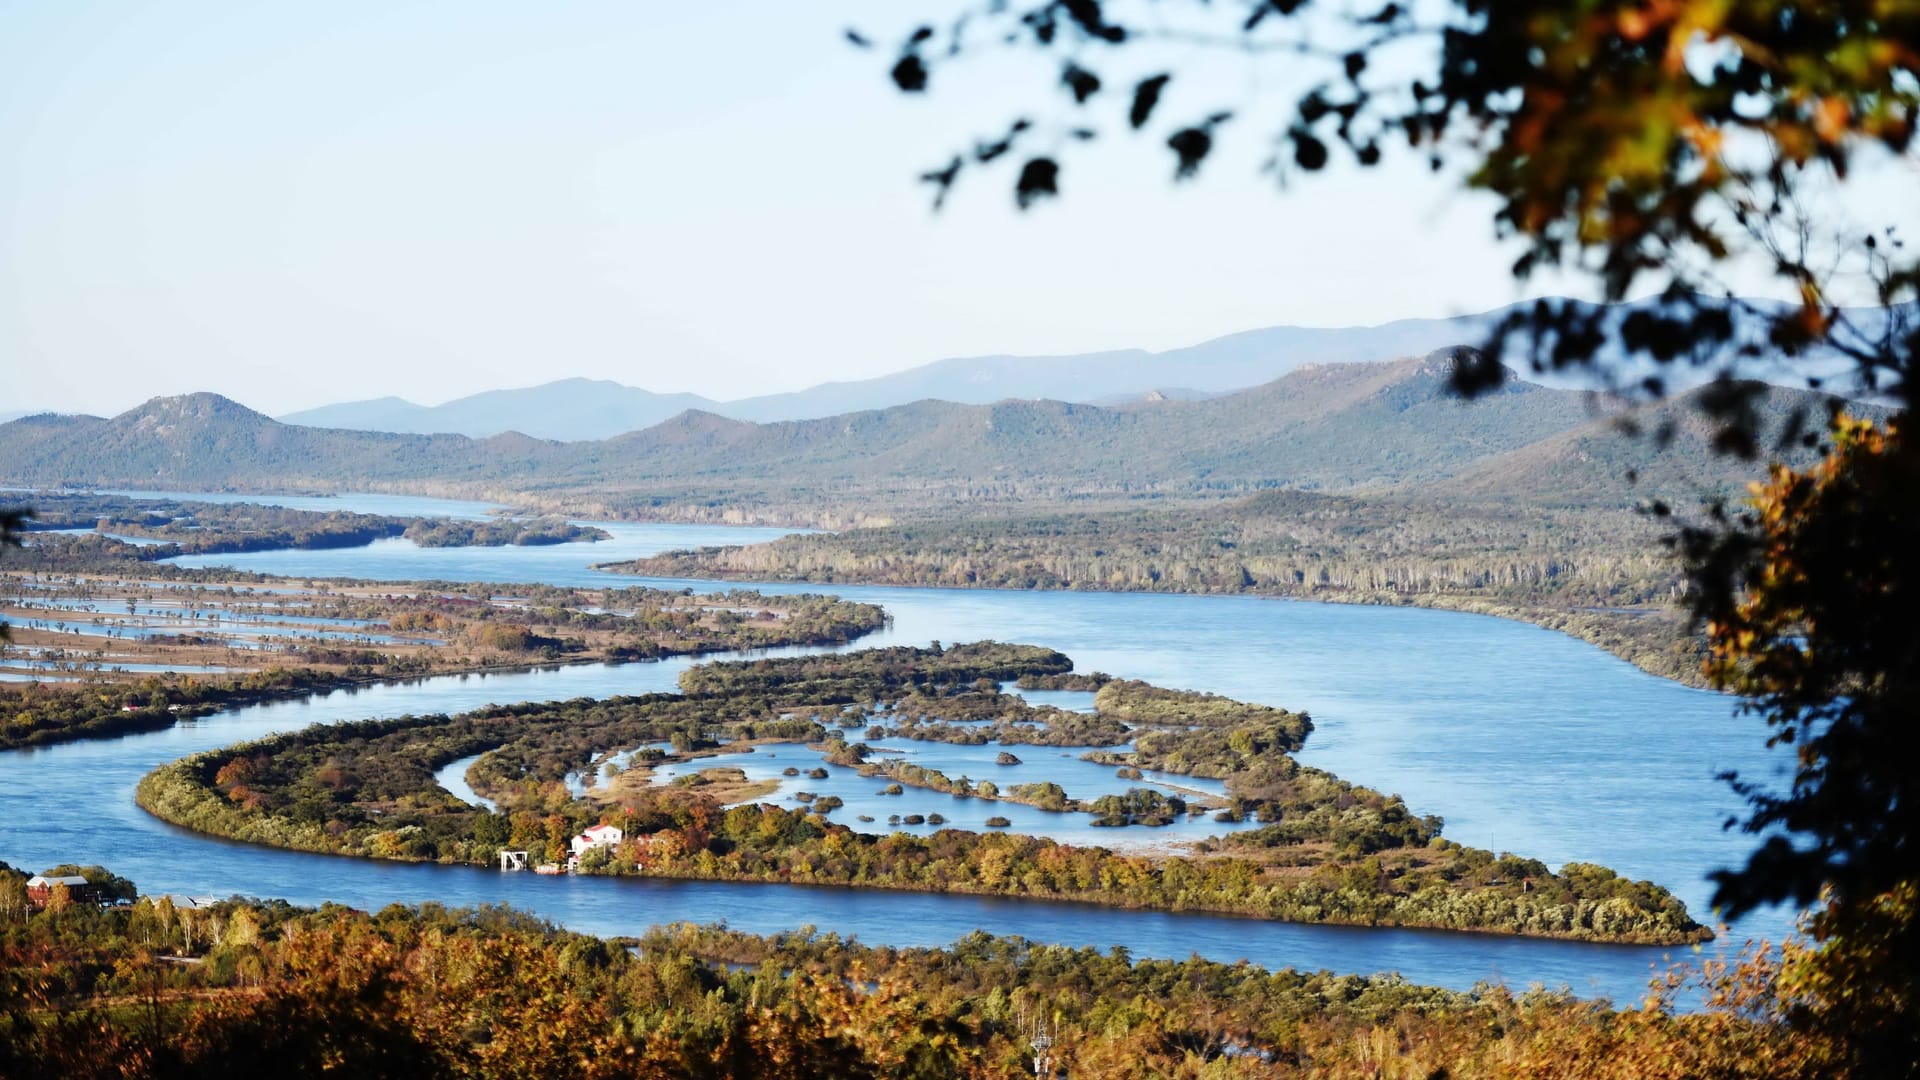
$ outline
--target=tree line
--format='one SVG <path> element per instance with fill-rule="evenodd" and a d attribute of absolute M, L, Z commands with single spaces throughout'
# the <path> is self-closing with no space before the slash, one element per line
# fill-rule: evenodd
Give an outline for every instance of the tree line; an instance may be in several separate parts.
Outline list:
<path fill-rule="evenodd" d="M 1122 949 L 1069 948 L 974 933 L 943 949 L 873 947 L 811 929 L 761 938 L 714 926 L 658 926 L 639 938 L 607 940 L 569 932 L 506 908 L 389 907 L 376 913 L 230 898 L 207 908 L 176 907 L 169 898 L 142 897 L 129 908 L 74 907 L 0 922 L 0 1073 L 97 1078 L 348 1074 L 367 1077 L 564 1075 L 586 1077 L 952 1077 L 1013 1079 L 1033 1075 L 1036 1035 L 1048 1036 L 1046 1072 L 1217 1078 L 1358 1075 L 1669 1077 L 1733 1074 L 1765 1080 L 1820 1076 L 1833 1048 L 1790 1027 L 1782 961 L 1760 958 L 1693 978 L 1711 1006 L 1687 1013 L 1663 1007 L 1682 986 L 1680 974 L 1652 987 L 1645 1008 L 1576 1000 L 1564 992 L 1436 989 L 1398 979 L 1187 960 L 1133 959 Z M 0 891 L 25 877 L 0 863 Z"/>

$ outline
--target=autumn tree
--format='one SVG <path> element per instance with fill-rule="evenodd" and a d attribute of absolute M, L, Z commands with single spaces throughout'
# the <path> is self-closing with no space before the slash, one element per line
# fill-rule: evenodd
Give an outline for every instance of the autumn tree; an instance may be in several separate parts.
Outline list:
<path fill-rule="evenodd" d="M 26 878 L 22 875 L 6 872 L 0 872 L 0 920 L 15 922 L 24 920 L 31 910 L 25 886 Z"/>
<path fill-rule="evenodd" d="M 1592 283 L 1594 302 L 1543 300 L 1510 314 L 1456 361 L 1455 385 L 1468 395 L 1497 386 L 1513 370 L 1584 372 L 1629 400 L 1659 398 L 1680 384 L 1710 380 L 1691 400 L 1706 414 L 1718 450 L 1755 459 L 1805 445 L 1826 455 L 1808 471 L 1776 467 L 1748 506 L 1709 505 L 1669 536 L 1689 569 L 1690 601 L 1713 646 L 1708 674 L 1770 724 L 1773 741 L 1795 753 L 1789 789 L 1731 776 L 1753 809 L 1742 825 L 1764 839 L 1746 865 L 1719 874 L 1717 901 L 1733 914 L 1763 903 L 1825 900 L 1811 923 L 1816 947 L 1798 952 L 1782 979 L 1802 1019 L 1842 1047 L 1836 1066 L 1863 1075 L 1920 1074 L 1920 937 L 1915 675 L 1920 669 L 1911 569 L 1920 546 L 1920 471 L 1903 428 L 1919 341 L 1920 263 L 1889 222 L 1848 218 L 1864 209 L 1890 214 L 1920 202 L 1909 157 L 1920 106 L 1920 4 L 1882 0 L 1458 0 L 1332 4 L 1303 0 L 1131 3 L 1120 0 L 991 0 L 942 10 L 887 49 L 890 80 L 906 94 L 937 91 L 943 69 L 991 48 L 1031 58 L 1038 68 L 1033 105 L 925 174 L 937 205 L 976 172 L 1010 174 L 1016 204 L 1026 210 L 1067 192 L 1076 153 L 1113 133 L 1163 140 L 1175 181 L 1196 175 L 1224 138 L 1256 138 L 1271 145 L 1266 167 L 1292 195 L 1310 173 L 1376 167 L 1407 154 L 1495 199 L 1489 233 L 1519 246 L 1512 272 L 1522 283 L 1550 272 Z M 1764 365 L 1795 372 L 1810 386 L 1873 399 L 1892 419 L 1878 427 L 1831 410 L 1764 431 L 1755 402 L 1765 388 L 1738 378 Z M 1277 73 L 1288 93 L 1205 100 L 1220 67 Z M 1114 77 L 1144 51 L 1165 68 Z M 1747 299 L 1757 280 L 1782 300 Z"/>
<path fill-rule="evenodd" d="M 1882 427 L 1844 417 L 1835 424 L 1835 449 L 1815 467 L 1800 472 L 1776 465 L 1746 511 L 1727 518 L 1720 528 L 1687 530 L 1683 542 L 1711 646 L 1709 674 L 1770 724 L 1773 744 L 1793 748 L 1796 766 L 1787 790 L 1728 774 L 1754 809 L 1743 827 L 1765 838 L 1744 867 L 1717 873 L 1717 899 L 1733 915 L 1764 903 L 1824 901 L 1809 922 L 1816 949 L 1797 951 L 1787 971 L 1808 1023 L 1848 1049 L 1848 1065 L 1864 1076 L 1920 1073 L 1920 778 L 1911 767 L 1920 757 L 1920 624 L 1915 617 L 1914 557 L 1920 550 L 1920 460 L 1898 421 Z"/>
<path fill-rule="evenodd" d="M 1116 0 L 986 1 L 943 8 L 907 32 L 889 58 L 892 83 L 911 95 L 936 91 L 942 70 L 988 50 L 1032 58 L 1038 69 L 1032 106 L 925 173 L 937 205 L 974 172 L 1011 172 L 1016 204 L 1027 209 L 1061 193 L 1077 152 L 1116 133 L 1164 140 L 1175 181 L 1196 175 L 1223 139 L 1258 138 L 1272 147 L 1265 166 L 1289 194 L 1308 191 L 1303 178 L 1329 169 L 1379 167 L 1406 153 L 1496 198 L 1490 232 L 1520 246 L 1512 273 L 1523 281 L 1551 271 L 1593 281 L 1600 302 L 1656 293 L 1659 301 L 1629 307 L 1548 299 L 1511 314 L 1457 364 L 1456 384 L 1469 393 L 1497 386 L 1512 366 L 1543 372 L 1579 368 L 1627 397 L 1660 397 L 1679 374 L 1720 377 L 1697 401 L 1717 420 L 1719 446 L 1751 457 L 1766 450 L 1751 402 L 1759 388 L 1733 377 L 1758 362 L 1799 361 L 1812 383 L 1906 403 L 1920 329 L 1913 317 L 1920 261 L 1881 223 L 1840 222 L 1837 208 L 1861 173 L 1914 185 L 1903 164 L 1920 106 L 1920 6 L 1872 0 L 1642 3 L 1581 0 L 1459 0 L 1431 5 L 1335 5 L 1304 0 L 1151 3 Z M 1296 89 L 1216 100 L 1222 66 Z M 1787 301 L 1742 299 L 1729 281 L 1770 275 Z M 1140 51 L 1168 66 L 1141 77 L 1115 78 Z M 1819 436 L 1798 422 L 1772 434 L 1781 443 Z"/>

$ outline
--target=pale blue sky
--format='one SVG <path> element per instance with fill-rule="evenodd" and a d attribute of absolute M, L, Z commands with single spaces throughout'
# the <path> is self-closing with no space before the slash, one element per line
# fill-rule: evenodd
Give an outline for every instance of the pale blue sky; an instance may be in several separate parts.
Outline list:
<path fill-rule="evenodd" d="M 253 3 L 0 2 L 0 412 L 45 408 L 113 413 L 157 394 L 213 389 L 269 412 L 392 393 L 430 404 L 479 390 L 581 375 L 725 399 L 883 373 L 949 355 L 1176 346 L 1263 324 L 1339 325 L 1482 310 L 1518 296 L 1489 234 L 1486 204 L 1416 165 L 1307 181 L 1280 195 L 1256 170 L 1266 131 L 1246 126 L 1195 184 L 1172 186 L 1162 137 L 1116 137 L 1062 174 L 1067 199 L 1021 216 L 1010 207 L 1010 175 L 976 176 L 937 217 L 913 176 L 1034 101 L 1058 101 L 1046 65 L 987 59 L 939 76 L 932 98 L 904 99 L 884 80 L 885 57 L 848 49 L 839 34 L 849 23 L 897 33 L 903 3 Z M 1168 119 L 1215 104 L 1182 86 L 1166 102 Z M 1212 88 L 1232 99 L 1266 88 L 1242 72 Z M 1109 73 L 1144 72 L 1162 58 L 1141 55 Z"/>

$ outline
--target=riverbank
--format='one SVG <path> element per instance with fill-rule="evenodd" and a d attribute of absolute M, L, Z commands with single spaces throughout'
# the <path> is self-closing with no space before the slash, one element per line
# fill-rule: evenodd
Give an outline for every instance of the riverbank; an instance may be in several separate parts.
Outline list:
<path fill-rule="evenodd" d="M 1624 505 L 1556 506 L 1481 500 L 1329 495 L 1277 489 L 1249 498 L 1177 509 L 1009 508 L 1000 516 L 925 519 L 833 533 L 782 537 L 759 543 L 699 547 L 598 564 L 600 570 L 662 577 L 955 588 L 1254 595 L 1335 603 L 1430 607 L 1490 614 L 1545 626 L 1588 641 L 1657 675 L 1701 687 L 1700 655 L 1675 602 L 1682 575 L 1662 538 L 1676 526 Z"/>
<path fill-rule="evenodd" d="M 1535 861 L 1465 847 L 1439 838 L 1437 821 L 1412 817 L 1398 800 L 1297 765 L 1263 732 L 1275 711 L 1256 707 L 1251 727 L 1234 719 L 1225 699 L 1160 690 L 1168 715 L 1167 736 L 1184 738 L 1199 712 L 1227 715 L 1214 729 L 1219 745 L 1238 755 L 1225 771 L 1238 812 L 1290 827 L 1193 857 L 1153 857 L 1006 833 L 865 834 L 818 813 L 764 805 L 724 808 L 695 788 L 643 787 L 619 803 L 573 797 L 562 780 L 611 746 L 640 746 L 678 737 L 695 749 L 719 736 L 831 741 L 818 720 L 862 702 L 898 699 L 907 688 L 952 698 L 969 714 L 993 697 L 1002 709 L 1043 725 L 1053 710 L 1028 706 L 987 687 L 1024 674 L 1059 674 L 1072 665 L 1056 652 L 989 644 L 704 665 L 681 676 L 689 694 L 497 708 L 460 716 L 414 717 L 310 729 L 188 757 L 153 771 L 139 783 L 138 805 L 165 821 L 223 838 L 313 852 L 394 860 L 494 864 L 501 849 L 533 851 L 536 861 L 563 862 L 566 838 L 603 821 L 617 822 L 624 834 L 616 844 L 580 854 L 583 871 L 689 880 L 790 883 L 1076 901 L 1147 910 L 1223 913 L 1294 922 L 1477 931 L 1569 940 L 1678 945 L 1711 938 L 1668 891 L 1588 864 L 1570 864 L 1557 874 Z M 498 814 L 472 806 L 439 789 L 433 774 L 447 763 L 484 751 L 468 774 L 475 791 L 500 805 Z"/>
<path fill-rule="evenodd" d="M 778 582 L 830 586 L 860 585 L 907 588 L 957 588 L 1014 591 L 1114 592 L 1195 595 L 1246 595 L 1308 602 L 1446 610 L 1504 618 L 1563 633 L 1593 645 L 1649 673 L 1695 688 L 1710 688 L 1700 668 L 1704 655 L 1696 638 L 1689 635 L 1685 613 L 1670 604 L 1646 603 L 1612 606 L 1537 604 L 1473 594 L 1340 588 L 1291 589 L 1258 585 L 1183 587 L 1178 583 L 1035 581 L 1020 585 L 978 584 L 959 585 L 926 581 L 914 574 L 789 570 L 756 566 L 750 570 L 729 570 L 719 560 L 728 549 L 705 549 L 701 551 L 671 552 L 645 559 L 593 565 L 596 570 L 640 576 L 713 581 L 723 583 Z"/>

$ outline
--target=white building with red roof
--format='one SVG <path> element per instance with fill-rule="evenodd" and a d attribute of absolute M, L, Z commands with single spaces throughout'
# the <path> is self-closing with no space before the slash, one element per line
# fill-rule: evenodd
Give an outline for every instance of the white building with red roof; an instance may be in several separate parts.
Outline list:
<path fill-rule="evenodd" d="M 589 828 L 572 838 L 570 845 L 573 857 L 577 859 L 588 851 L 617 846 L 624 838 L 624 832 L 617 826 L 603 824 Z"/>

